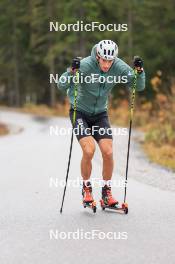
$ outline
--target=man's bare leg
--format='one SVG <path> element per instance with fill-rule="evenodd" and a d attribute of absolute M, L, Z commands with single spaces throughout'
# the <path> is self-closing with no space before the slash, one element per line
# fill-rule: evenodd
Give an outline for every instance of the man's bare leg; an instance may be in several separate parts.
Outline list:
<path fill-rule="evenodd" d="M 103 161 L 103 169 L 102 174 L 104 182 L 105 181 L 109 181 L 111 180 L 114 166 L 113 155 L 113 144 L 112 139 L 103 139 L 99 140 L 99 144 L 98 142 L 102 155 Z"/>
<path fill-rule="evenodd" d="M 119 202 L 112 196 L 111 189 L 111 181 L 113 170 L 114 165 L 113 156 L 113 144 L 112 139 L 101 139 L 99 142 L 99 146 L 102 154 L 103 160 L 103 169 L 102 173 L 104 182 L 102 189 L 102 199 L 106 205 L 111 206 L 113 206 L 117 204 Z"/>
<path fill-rule="evenodd" d="M 83 154 L 81 162 L 81 174 L 84 181 L 86 181 L 90 179 L 90 177 L 92 169 L 92 159 L 94 155 L 95 149 L 95 142 L 92 136 L 87 136 L 89 137 L 85 137 L 79 140 L 80 145 L 82 149 Z"/>
<path fill-rule="evenodd" d="M 92 189 L 90 179 L 92 168 L 92 160 L 95 150 L 95 142 L 92 136 L 87 136 L 89 137 L 85 137 L 79 140 L 79 142 L 83 152 L 83 154 L 81 162 L 81 173 L 83 180 L 83 190 L 82 188 L 83 200 L 85 202 L 93 202 Z"/>

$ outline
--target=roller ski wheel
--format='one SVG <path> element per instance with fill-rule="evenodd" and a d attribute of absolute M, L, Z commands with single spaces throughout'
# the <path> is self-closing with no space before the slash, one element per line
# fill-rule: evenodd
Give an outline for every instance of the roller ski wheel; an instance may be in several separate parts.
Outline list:
<path fill-rule="evenodd" d="M 119 212 L 123 212 L 124 214 L 128 214 L 128 205 L 127 203 L 123 203 L 120 207 L 119 203 L 113 204 L 115 205 L 110 205 L 110 206 L 106 204 L 105 204 L 103 199 L 101 199 L 100 202 L 101 207 L 103 211 L 106 209 L 114 210 Z"/>
<path fill-rule="evenodd" d="M 96 202 L 95 201 L 89 202 L 84 202 L 83 200 L 83 204 L 84 208 L 88 208 L 92 209 L 93 212 L 96 213 L 97 207 L 96 206 Z"/>
<path fill-rule="evenodd" d="M 125 214 L 128 214 L 128 204 L 126 203 L 122 203 L 122 208 Z"/>

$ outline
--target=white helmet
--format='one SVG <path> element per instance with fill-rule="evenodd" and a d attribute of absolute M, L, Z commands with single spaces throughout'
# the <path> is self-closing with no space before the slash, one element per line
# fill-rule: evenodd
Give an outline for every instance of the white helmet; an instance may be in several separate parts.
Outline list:
<path fill-rule="evenodd" d="M 104 59 L 109 60 L 114 60 L 116 56 L 117 58 L 118 52 L 118 47 L 116 43 L 110 40 L 104 40 L 100 41 L 97 45 L 97 55 Z"/>

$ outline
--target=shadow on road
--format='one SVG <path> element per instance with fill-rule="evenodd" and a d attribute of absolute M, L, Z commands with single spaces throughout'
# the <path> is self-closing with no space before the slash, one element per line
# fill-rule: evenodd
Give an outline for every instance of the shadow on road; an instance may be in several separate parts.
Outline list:
<path fill-rule="evenodd" d="M 32 119 L 33 120 L 37 122 L 44 123 L 45 123 L 49 122 L 51 118 L 50 117 L 42 116 L 36 115 L 38 116 L 33 116 Z"/>

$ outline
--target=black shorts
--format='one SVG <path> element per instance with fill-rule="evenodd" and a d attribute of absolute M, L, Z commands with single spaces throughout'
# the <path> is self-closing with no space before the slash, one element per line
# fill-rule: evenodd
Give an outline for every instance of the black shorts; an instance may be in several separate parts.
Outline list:
<path fill-rule="evenodd" d="M 89 115 L 80 111 L 77 110 L 76 113 L 76 121 L 74 127 L 74 133 L 79 141 L 80 139 L 88 136 L 92 136 L 97 142 L 101 139 L 107 138 L 112 139 L 113 139 L 112 134 L 112 129 L 111 129 L 108 117 L 107 111 L 105 111 L 101 113 L 93 115 Z M 72 108 L 69 110 L 69 114 L 72 125 L 73 127 L 73 114 L 74 110 Z"/>

